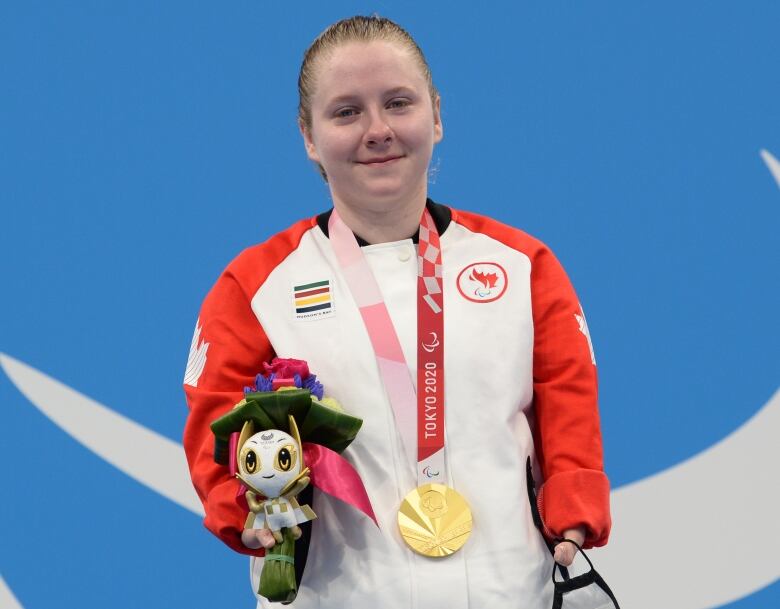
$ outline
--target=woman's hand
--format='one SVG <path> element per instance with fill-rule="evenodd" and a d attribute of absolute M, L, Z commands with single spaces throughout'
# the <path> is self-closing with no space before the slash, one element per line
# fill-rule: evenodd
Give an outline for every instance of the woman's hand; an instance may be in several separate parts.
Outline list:
<path fill-rule="evenodd" d="M 571 565 L 577 552 L 577 547 L 569 542 L 560 542 L 555 546 L 554 553 L 554 560 L 562 566 L 567 567 Z M 584 527 L 579 527 L 564 531 L 563 537 L 576 541 L 581 547 L 585 539 L 586 531 Z"/>
<path fill-rule="evenodd" d="M 273 548 L 276 542 L 273 535 L 269 529 L 250 529 L 248 528 L 243 530 L 241 537 L 243 544 L 248 548 L 253 549 L 257 549 L 261 546 L 267 550 Z"/>

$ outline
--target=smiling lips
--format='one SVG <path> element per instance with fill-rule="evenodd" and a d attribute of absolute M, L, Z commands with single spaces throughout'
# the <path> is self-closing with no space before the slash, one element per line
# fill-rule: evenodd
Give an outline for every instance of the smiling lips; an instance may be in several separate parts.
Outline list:
<path fill-rule="evenodd" d="M 383 165 L 392 161 L 402 158 L 401 156 L 387 156 L 385 157 L 379 157 L 362 161 L 357 162 L 362 165 L 376 166 Z"/>

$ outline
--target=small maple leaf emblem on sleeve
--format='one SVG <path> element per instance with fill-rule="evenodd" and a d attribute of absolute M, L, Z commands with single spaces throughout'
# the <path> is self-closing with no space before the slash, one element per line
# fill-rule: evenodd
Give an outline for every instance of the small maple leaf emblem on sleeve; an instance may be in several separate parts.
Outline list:
<path fill-rule="evenodd" d="M 586 319 L 583 312 L 581 316 L 575 313 L 574 315 L 579 326 L 580 332 L 586 337 L 588 344 L 593 365 L 596 365 L 595 355 Z"/>
<path fill-rule="evenodd" d="M 184 377 L 184 384 L 197 387 L 198 381 L 204 369 L 207 360 L 206 356 L 209 344 L 200 338 L 202 330 L 198 319 L 192 340 Z"/>

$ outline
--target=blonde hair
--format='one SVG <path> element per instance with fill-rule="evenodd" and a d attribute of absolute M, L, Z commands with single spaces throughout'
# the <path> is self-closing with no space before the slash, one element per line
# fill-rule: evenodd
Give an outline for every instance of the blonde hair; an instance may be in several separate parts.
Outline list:
<path fill-rule="evenodd" d="M 335 22 L 321 33 L 317 37 L 305 52 L 299 74 L 298 83 L 299 98 L 298 117 L 301 124 L 310 132 L 312 127 L 311 101 L 316 85 L 316 65 L 318 58 L 331 52 L 340 45 L 351 42 L 391 41 L 398 44 L 409 52 L 417 63 L 427 83 L 431 100 L 434 105 L 439 95 L 433 83 L 430 69 L 422 51 L 410 34 L 400 26 L 391 20 L 377 15 L 369 16 L 358 15 Z M 323 167 L 319 164 L 319 170 L 323 178 L 328 181 Z"/>

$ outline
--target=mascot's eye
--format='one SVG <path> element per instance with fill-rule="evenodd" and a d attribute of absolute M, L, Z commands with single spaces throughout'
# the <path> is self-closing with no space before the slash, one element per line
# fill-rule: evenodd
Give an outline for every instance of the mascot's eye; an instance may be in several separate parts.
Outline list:
<path fill-rule="evenodd" d="M 293 466 L 295 462 L 295 449 L 290 445 L 286 445 L 279 450 L 276 457 L 276 468 L 281 471 L 289 471 Z"/>
<path fill-rule="evenodd" d="M 259 461 L 256 454 L 253 450 L 248 450 L 244 456 L 244 468 L 248 474 L 252 474 L 257 470 Z"/>

